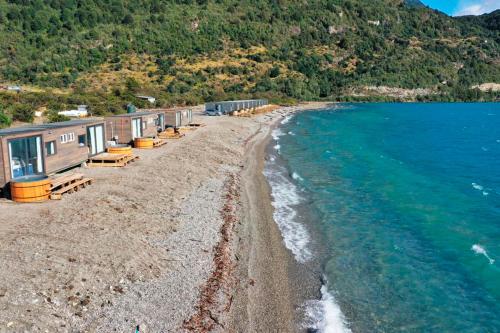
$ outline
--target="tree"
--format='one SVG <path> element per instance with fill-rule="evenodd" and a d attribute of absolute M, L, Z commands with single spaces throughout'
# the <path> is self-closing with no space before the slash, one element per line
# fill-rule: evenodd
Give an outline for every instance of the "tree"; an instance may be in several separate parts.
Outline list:
<path fill-rule="evenodd" d="M 139 82 L 135 79 L 131 77 L 127 78 L 125 83 L 126 87 L 129 92 L 134 93 L 138 91 L 140 87 L 140 86 Z"/>
<path fill-rule="evenodd" d="M 273 67 L 269 72 L 269 77 L 271 78 L 275 78 L 279 76 L 280 74 L 280 68 L 277 66 L 273 66 Z"/>
<path fill-rule="evenodd" d="M 126 14 L 122 21 L 122 23 L 126 25 L 130 25 L 134 23 L 134 19 L 132 15 L 130 14 Z"/>

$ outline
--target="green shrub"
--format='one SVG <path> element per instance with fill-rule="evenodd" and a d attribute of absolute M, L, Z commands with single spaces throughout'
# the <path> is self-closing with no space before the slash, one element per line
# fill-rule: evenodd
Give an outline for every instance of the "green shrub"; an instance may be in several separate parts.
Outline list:
<path fill-rule="evenodd" d="M 64 115 L 61 115 L 56 112 L 58 111 L 52 111 L 52 110 L 48 112 L 48 122 L 51 123 L 67 121 L 71 120 L 71 118 Z"/>
<path fill-rule="evenodd" d="M 0 128 L 5 128 L 10 126 L 12 121 L 8 116 L 1 111 L 0 112 Z"/>
<path fill-rule="evenodd" d="M 16 104 L 11 108 L 11 112 L 13 120 L 15 120 L 23 122 L 29 122 L 29 123 L 33 122 L 35 112 L 32 106 L 28 104 Z"/>
<path fill-rule="evenodd" d="M 139 82 L 135 79 L 131 77 L 130 77 L 126 79 L 126 87 L 129 92 L 134 93 L 138 91 L 140 87 L 140 86 Z"/>

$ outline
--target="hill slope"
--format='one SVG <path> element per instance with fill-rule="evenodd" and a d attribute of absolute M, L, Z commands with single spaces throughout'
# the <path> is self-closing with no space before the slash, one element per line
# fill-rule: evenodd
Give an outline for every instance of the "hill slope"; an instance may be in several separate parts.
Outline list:
<path fill-rule="evenodd" d="M 239 96 L 263 95 L 301 99 L 342 98 L 346 96 L 388 95 L 377 86 L 390 87 L 397 97 L 399 92 L 429 95 L 433 99 L 475 99 L 484 97 L 469 87 L 500 80 L 500 32 L 473 20 L 455 19 L 419 5 L 416 1 L 390 0 L 310 0 L 302 2 L 288 0 L 272 1 L 151 0 L 129 1 L 122 0 L 12 1 L 0 0 L 0 76 L 0 81 L 38 86 L 42 91 L 56 93 L 57 99 L 41 92 L 31 99 L 32 105 L 59 108 L 79 102 L 93 105 L 97 113 L 116 112 L 126 100 L 134 100 L 132 95 L 137 92 L 153 94 L 159 97 L 162 104 L 180 102 L 194 103 L 206 100 Z M 3 95 L 4 104 L 14 100 Z M 493 92 L 485 98 L 498 98 Z M 57 92 L 46 88 L 60 88 Z"/>
<path fill-rule="evenodd" d="M 464 16 L 457 18 L 467 24 L 476 25 L 481 26 L 489 30 L 496 31 L 496 32 L 500 31 L 500 10 L 497 10 L 489 14 L 485 14 L 478 16 Z"/>

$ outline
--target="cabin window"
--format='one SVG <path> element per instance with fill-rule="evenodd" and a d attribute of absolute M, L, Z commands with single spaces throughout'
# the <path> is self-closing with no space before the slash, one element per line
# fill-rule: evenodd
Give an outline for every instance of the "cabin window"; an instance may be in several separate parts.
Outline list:
<path fill-rule="evenodd" d="M 147 123 L 148 122 L 144 121 L 142 123 L 142 129 L 146 129 L 147 127 Z"/>
<path fill-rule="evenodd" d="M 60 136 L 60 142 L 63 144 L 76 141 L 75 140 L 75 136 L 74 133 L 67 133 Z"/>
<path fill-rule="evenodd" d="M 78 138 L 78 143 L 80 147 L 85 147 L 86 145 L 86 135 L 79 135 Z"/>
<path fill-rule="evenodd" d="M 56 142 L 54 141 L 50 141 L 45 144 L 46 154 L 48 156 L 55 155 L 56 153 Z"/>

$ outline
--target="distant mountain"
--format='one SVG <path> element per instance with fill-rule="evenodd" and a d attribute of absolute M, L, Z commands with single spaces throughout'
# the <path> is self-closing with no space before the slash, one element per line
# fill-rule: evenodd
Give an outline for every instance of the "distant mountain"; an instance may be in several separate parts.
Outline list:
<path fill-rule="evenodd" d="M 122 0 L 22 1 L 0 0 L 0 85 L 17 83 L 23 85 L 25 91 L 13 99 L 10 94 L 0 92 L 0 102 L 8 114 L 11 104 L 28 103 L 35 108 L 61 109 L 81 103 L 90 105 L 96 113 L 119 112 L 128 100 L 140 105 L 144 101 L 134 98 L 138 93 L 156 96 L 158 105 L 177 103 L 197 103 L 208 100 L 256 96 L 265 96 L 282 99 L 409 99 L 462 100 L 499 98 L 496 94 L 483 94 L 469 88 L 475 85 L 498 82 L 500 77 L 500 42 L 498 28 L 498 12 L 483 17 L 455 19 L 426 7 L 417 0 L 310 0 L 306 1 L 284 0 L 150 0 L 128 1 Z"/>
<path fill-rule="evenodd" d="M 478 25 L 490 30 L 500 31 L 500 10 L 496 10 L 491 13 L 477 16 L 464 16 L 457 18 L 464 22 L 471 25 Z"/>

